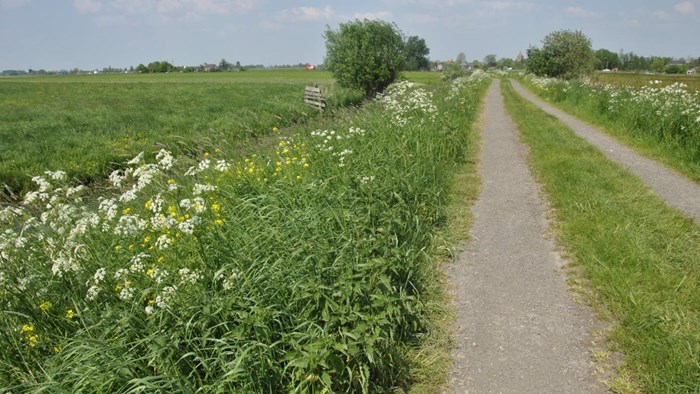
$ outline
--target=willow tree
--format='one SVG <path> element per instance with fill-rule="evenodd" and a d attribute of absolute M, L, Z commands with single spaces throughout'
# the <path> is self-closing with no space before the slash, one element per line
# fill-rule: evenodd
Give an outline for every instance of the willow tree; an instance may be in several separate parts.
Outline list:
<path fill-rule="evenodd" d="M 327 29 L 324 34 L 327 52 L 324 64 L 331 72 L 340 86 L 361 89 L 365 92 L 366 97 L 373 97 L 382 91 L 398 78 L 404 64 L 404 43 L 402 34 L 395 24 L 391 24 L 380 20 L 357 20 L 340 24 L 338 30 Z"/>

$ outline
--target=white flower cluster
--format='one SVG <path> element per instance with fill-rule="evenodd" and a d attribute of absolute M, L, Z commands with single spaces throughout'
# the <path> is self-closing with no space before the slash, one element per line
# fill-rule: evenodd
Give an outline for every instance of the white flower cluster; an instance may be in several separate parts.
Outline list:
<path fill-rule="evenodd" d="M 416 87 L 416 84 L 408 81 L 403 81 L 391 85 L 382 95 L 378 95 L 378 100 L 388 112 L 391 120 L 394 125 L 398 127 L 403 127 L 414 121 L 423 124 L 426 120 L 433 121 L 437 118 L 438 109 L 433 102 L 433 94 L 422 88 Z"/>
<path fill-rule="evenodd" d="M 483 83 L 491 78 L 488 73 L 480 69 L 477 69 L 468 76 L 456 78 L 451 84 L 450 91 L 446 97 L 446 101 L 451 101 L 459 97 L 464 100 L 467 99 L 461 94 L 464 90 L 466 88 Z M 466 105 L 467 103 L 465 100 L 460 103 Z"/>
<path fill-rule="evenodd" d="M 349 148 L 344 148 L 341 150 L 337 150 L 338 143 L 348 142 L 354 139 L 363 137 L 367 133 L 364 129 L 357 127 L 350 127 L 347 132 L 343 133 L 332 130 L 318 130 L 311 132 L 311 137 L 314 143 L 315 148 L 324 153 L 328 153 L 337 158 L 339 167 L 344 167 L 346 164 L 346 158 L 353 153 L 353 150 Z"/>
<path fill-rule="evenodd" d="M 26 194 L 21 205 L 0 208 L 0 303 L 12 310 L 14 301 L 8 298 L 10 287 L 24 291 L 29 288 L 38 293 L 52 294 L 51 283 L 61 283 L 51 278 L 63 278 L 83 284 L 83 302 L 95 302 L 102 294 L 113 301 L 140 302 L 138 294 L 147 294 L 147 290 L 138 288 L 146 278 L 159 298 L 151 300 L 151 312 L 169 305 L 177 289 L 195 285 L 205 279 L 199 271 L 180 268 L 177 277 L 170 277 L 166 268 L 158 264 L 165 260 L 164 251 L 177 247 L 178 238 L 188 245 L 187 236 L 192 235 L 203 222 L 202 215 L 206 213 L 219 189 L 209 182 L 210 172 L 203 176 L 203 180 L 193 179 L 193 188 L 170 188 L 177 183 L 167 175 L 177 163 L 170 152 L 162 150 L 156 155 L 156 163 L 145 163 L 143 152 L 127 162 L 127 168 L 113 171 L 109 177 L 114 193 L 110 196 L 99 197 L 94 205 L 82 202 L 85 186 L 67 186 L 68 177 L 64 171 L 48 171 L 32 179 L 36 188 Z M 218 160 L 214 166 L 211 160 L 206 158 L 193 167 L 194 176 L 205 171 L 227 171 L 233 166 L 224 160 Z M 108 260 L 110 264 L 96 269 L 94 265 L 96 258 Z M 216 212 L 221 209 L 217 203 Z"/>

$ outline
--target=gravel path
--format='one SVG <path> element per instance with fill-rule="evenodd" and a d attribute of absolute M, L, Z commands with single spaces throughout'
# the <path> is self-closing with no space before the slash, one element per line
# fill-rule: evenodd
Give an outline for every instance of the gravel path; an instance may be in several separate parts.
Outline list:
<path fill-rule="evenodd" d="M 657 162 L 641 156 L 629 148 L 618 142 L 612 137 L 599 129 L 557 109 L 538 98 L 521 86 L 518 82 L 511 80 L 512 85 L 518 93 L 546 112 L 556 117 L 565 123 L 578 135 L 599 148 L 605 155 L 633 173 L 649 186 L 671 206 L 677 209 L 700 224 L 700 185 L 692 181 Z"/>
<path fill-rule="evenodd" d="M 553 242 L 545 238 L 548 226 L 545 214 L 546 207 L 525 162 L 527 151 L 519 140 L 516 130 L 504 108 L 499 85 L 495 81 L 488 91 L 483 119 L 483 146 L 480 157 L 482 182 L 481 195 L 472 209 L 475 217 L 470 246 L 448 269 L 457 317 L 455 363 L 451 376 L 451 393 L 604 393 L 605 389 L 597 383 L 592 371 L 590 353 L 591 331 L 599 327 L 590 311 L 572 301 L 567 293 L 564 274 L 560 272 L 563 262 L 555 251 Z"/>

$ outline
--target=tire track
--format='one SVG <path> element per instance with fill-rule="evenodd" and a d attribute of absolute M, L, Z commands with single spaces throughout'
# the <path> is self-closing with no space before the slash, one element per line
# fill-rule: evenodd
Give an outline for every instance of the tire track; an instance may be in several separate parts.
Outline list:
<path fill-rule="evenodd" d="M 472 210 L 475 218 L 470 245 L 450 267 L 448 273 L 457 316 L 455 364 L 451 374 L 451 393 L 602 393 L 607 391 L 595 380 L 590 355 L 591 332 L 599 326 L 589 310 L 571 300 L 566 289 L 565 278 L 559 270 L 563 265 L 553 243 L 545 238 L 548 226 L 545 203 L 541 200 L 538 188 L 525 162 L 527 150 L 519 140 L 515 127 L 505 111 L 499 85 L 496 81 L 488 90 L 483 118 L 483 146 L 480 153 L 481 193 Z"/>

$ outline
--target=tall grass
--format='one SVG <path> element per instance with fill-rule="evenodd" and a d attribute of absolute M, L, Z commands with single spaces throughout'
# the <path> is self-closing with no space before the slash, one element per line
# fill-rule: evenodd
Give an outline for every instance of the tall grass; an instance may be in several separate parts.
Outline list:
<path fill-rule="evenodd" d="M 524 79 L 538 94 L 581 118 L 603 126 L 610 132 L 626 142 L 663 161 L 694 179 L 700 181 L 700 92 L 692 90 L 682 83 L 665 84 L 651 75 L 645 86 L 638 87 L 585 83 L 578 81 L 571 82 L 538 78 L 529 76 Z"/>
<path fill-rule="evenodd" d="M 70 186 L 64 172 L 47 172 L 33 179 L 37 187 L 25 196 L 23 205 L 4 209 L 0 214 L 0 301 L 2 305 L 0 348 L 0 386 L 12 391 L 135 392 L 388 392 L 411 384 L 409 352 L 429 328 L 435 234 L 446 225 L 446 199 L 455 169 L 467 159 L 464 130 L 473 118 L 485 85 L 484 78 L 474 78 L 432 92 L 403 82 L 379 101 L 357 111 L 340 111 L 329 127 L 280 136 L 276 145 L 236 159 L 213 146 L 193 160 L 161 150 L 151 157 L 140 154 L 110 175 L 111 189 L 96 201 L 82 196 L 88 191 Z"/>
<path fill-rule="evenodd" d="M 503 87 L 507 107 L 531 150 L 530 159 L 533 169 L 551 200 L 557 220 L 556 228 L 559 240 L 574 264 L 582 268 L 591 285 L 601 311 L 610 311 L 616 324 L 610 338 L 613 342 L 612 348 L 625 354 L 622 371 L 610 384 L 614 392 L 679 393 L 695 393 L 700 389 L 700 265 L 700 228 L 670 208 L 636 178 L 606 158 L 594 147 L 577 137 L 563 124 L 520 97 L 506 82 Z"/>

